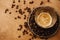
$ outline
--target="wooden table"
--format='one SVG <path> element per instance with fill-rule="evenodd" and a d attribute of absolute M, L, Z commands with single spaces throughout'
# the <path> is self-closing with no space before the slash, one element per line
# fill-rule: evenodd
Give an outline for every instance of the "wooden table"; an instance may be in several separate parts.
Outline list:
<path fill-rule="evenodd" d="M 60 4 L 59 6 L 60 2 L 59 0 L 49 0 L 51 1 L 43 0 L 33 0 L 33 3 L 32 0 L 27 0 L 23 1 L 25 0 L 19 0 L 21 1 L 15 0 L 15 3 L 14 0 L 0 0 L 0 40 L 28 40 L 33 37 L 29 35 L 32 34 L 30 30 L 25 28 L 24 23 L 25 21 L 26 23 L 27 19 L 28 18 L 24 19 L 24 15 L 26 15 L 27 18 L 29 16 L 29 12 L 26 11 L 28 10 L 23 10 L 27 7 L 31 8 L 31 10 L 34 8 L 42 6 L 48 6 L 52 7 L 57 11 L 59 16 L 60 16 Z M 47 40 L 60 40 L 60 29 L 59 29 L 55 36 L 52 37 Z M 26 12 L 23 14 L 21 14 L 17 11 L 20 9 L 22 9 L 23 12 Z M 24 35 L 23 34 L 24 29 L 25 31 L 26 29 L 28 33 Z M 31 39 L 34 40 L 41 40 L 41 39 L 37 37 L 36 39 Z M 20 27 L 18 26 L 21 26 L 22 24 L 22 28 L 23 29 L 19 30 Z M 18 4 L 18 6 L 20 7 L 16 8 Z M 25 4 L 25 1 L 27 2 Z M 13 8 L 12 6 L 13 4 Z M 43 1 L 43 2 L 42 3 L 42 1 Z M 30 2 L 30 3 L 29 4 L 29 2 Z M 20 10 L 20 11 L 21 11 L 22 10 Z"/>

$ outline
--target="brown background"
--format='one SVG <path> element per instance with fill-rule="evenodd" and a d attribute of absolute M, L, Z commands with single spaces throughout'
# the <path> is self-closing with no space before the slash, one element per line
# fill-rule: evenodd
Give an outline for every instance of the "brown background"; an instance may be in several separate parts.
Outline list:
<path fill-rule="evenodd" d="M 22 15 L 18 14 L 18 11 L 17 13 L 14 11 L 19 10 L 14 7 L 15 8 L 11 8 L 12 3 L 13 5 L 13 0 L 0 0 L 0 40 L 30 40 L 28 39 L 32 37 L 28 35 L 30 34 L 24 35 L 22 35 L 22 31 L 25 29 L 23 25 L 23 29 L 21 31 L 17 31 L 17 28 L 20 28 L 18 27 L 19 25 L 20 24 L 24 25 L 24 22 L 27 20 L 22 19 L 25 17 Z M 43 2 L 44 2 L 43 5 L 40 5 L 41 1 L 41 0 L 37 0 L 33 0 L 35 2 L 33 4 L 29 4 L 29 3 L 31 0 L 26 0 L 26 4 L 23 4 L 23 0 L 21 0 L 20 4 L 18 1 L 19 0 L 15 0 L 15 5 L 19 5 L 19 9 L 20 8 L 24 11 L 23 9 L 28 6 L 29 7 L 32 9 L 34 7 L 35 8 L 40 6 L 50 6 L 54 8 L 55 8 L 55 9 L 58 13 L 60 17 L 60 1 L 58 0 L 50 0 L 50 2 L 47 2 L 47 0 L 42 0 Z M 60 31 L 59 29 L 55 36 L 52 37 L 47 40 L 60 40 Z M 19 19 L 15 20 L 14 18 L 18 16 L 18 15 L 21 16 L 21 19 Z M 5 9 L 9 9 L 10 10 L 6 13 L 4 13 L 5 11 Z M 28 18 L 28 14 L 29 15 L 27 11 L 25 11 L 25 13 L 27 16 Z M 39 38 L 35 38 L 37 39 L 33 39 L 36 40 L 42 40 Z M 21 38 L 18 38 L 19 35 L 21 35 Z M 9 12 L 12 12 L 12 14 L 9 14 Z M 29 30 L 27 31 L 30 33 L 31 33 Z"/>

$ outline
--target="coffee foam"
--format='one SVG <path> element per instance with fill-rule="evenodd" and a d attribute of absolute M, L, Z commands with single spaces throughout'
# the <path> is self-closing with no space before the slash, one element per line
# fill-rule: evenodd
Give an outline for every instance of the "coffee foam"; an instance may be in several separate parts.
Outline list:
<path fill-rule="evenodd" d="M 35 18 L 36 23 L 40 26 L 44 28 L 51 28 L 48 26 L 50 26 L 52 22 L 52 18 L 50 14 L 46 12 L 43 12 L 41 13 L 37 16 Z"/>

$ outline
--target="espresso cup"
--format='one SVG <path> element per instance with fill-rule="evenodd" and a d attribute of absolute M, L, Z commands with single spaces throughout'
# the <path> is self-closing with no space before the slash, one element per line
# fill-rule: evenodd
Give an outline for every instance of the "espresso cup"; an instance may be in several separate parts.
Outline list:
<path fill-rule="evenodd" d="M 59 26 L 59 17 L 57 13 L 54 8 L 47 6 L 45 7 L 38 7 L 32 10 L 31 14 L 29 16 L 28 21 L 28 25 L 32 33 L 42 38 L 46 38 L 51 36 L 55 34 L 56 33 Z"/>

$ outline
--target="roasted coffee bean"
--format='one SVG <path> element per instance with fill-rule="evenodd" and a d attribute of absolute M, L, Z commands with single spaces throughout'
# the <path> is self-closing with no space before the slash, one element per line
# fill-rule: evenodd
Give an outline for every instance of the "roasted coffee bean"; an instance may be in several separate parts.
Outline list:
<path fill-rule="evenodd" d="M 26 15 L 24 15 L 24 19 L 26 19 Z"/>
<path fill-rule="evenodd" d="M 24 10 L 27 10 L 27 12 L 31 13 L 31 8 L 26 7 Z"/>
<path fill-rule="evenodd" d="M 31 9 L 29 7 L 27 11 L 27 12 L 31 13 Z"/>
<path fill-rule="evenodd" d="M 18 12 L 17 9 L 16 12 Z"/>
<path fill-rule="evenodd" d="M 43 1 L 41 1 L 40 5 L 44 4 L 43 3 Z"/>
<path fill-rule="evenodd" d="M 24 30 L 23 33 L 23 35 L 28 34 L 27 30 Z"/>
<path fill-rule="evenodd" d="M 26 27 L 28 30 L 28 22 L 24 22 L 25 29 Z"/>
<path fill-rule="evenodd" d="M 19 14 L 23 15 L 22 9 L 19 9 L 18 13 L 19 11 Z"/>
<path fill-rule="evenodd" d="M 23 10 L 27 10 L 29 8 L 27 7 Z"/>
<path fill-rule="evenodd" d="M 13 0 L 13 3 L 15 3 L 15 0 Z"/>
<path fill-rule="evenodd" d="M 47 0 L 47 2 L 50 2 L 50 0 Z"/>
<path fill-rule="evenodd" d="M 11 12 L 8 13 L 11 14 Z"/>
<path fill-rule="evenodd" d="M 20 2 L 20 0 L 17 1 Z"/>
<path fill-rule="evenodd" d="M 21 19 L 20 15 L 19 17 L 18 15 L 17 18 Z"/>
<path fill-rule="evenodd" d="M 22 26 L 21 26 L 16 30 L 21 31 L 22 30 Z"/>
<path fill-rule="evenodd" d="M 11 8 L 14 8 L 15 6 L 15 4 L 12 4 Z"/>
<path fill-rule="evenodd" d="M 31 33 L 28 35 L 33 36 Z"/>
<path fill-rule="evenodd" d="M 16 8 L 17 9 L 20 7 L 17 5 Z"/>
<path fill-rule="evenodd" d="M 33 4 L 34 2 L 35 1 L 31 1 L 30 3 L 29 1 L 29 4 Z"/>
<path fill-rule="evenodd" d="M 23 10 L 23 15 L 25 13 Z"/>
<path fill-rule="evenodd" d="M 16 29 L 19 31 L 20 31 L 20 28 Z"/>
<path fill-rule="evenodd" d="M 22 25 L 19 25 L 20 29 L 21 31 L 22 29 Z"/>
<path fill-rule="evenodd" d="M 19 25 L 19 27 L 22 27 L 22 25 Z"/>
<path fill-rule="evenodd" d="M 9 12 L 9 9 L 6 9 L 5 12 L 6 14 L 8 10 Z"/>
<path fill-rule="evenodd" d="M 30 38 L 29 40 L 31 40 Z"/>
<path fill-rule="evenodd" d="M 18 18 L 15 17 L 14 19 L 16 20 Z"/>
<path fill-rule="evenodd" d="M 21 36 L 18 36 L 19 39 Z"/>
<path fill-rule="evenodd" d="M 26 0 L 24 0 L 24 4 L 26 4 Z"/>

